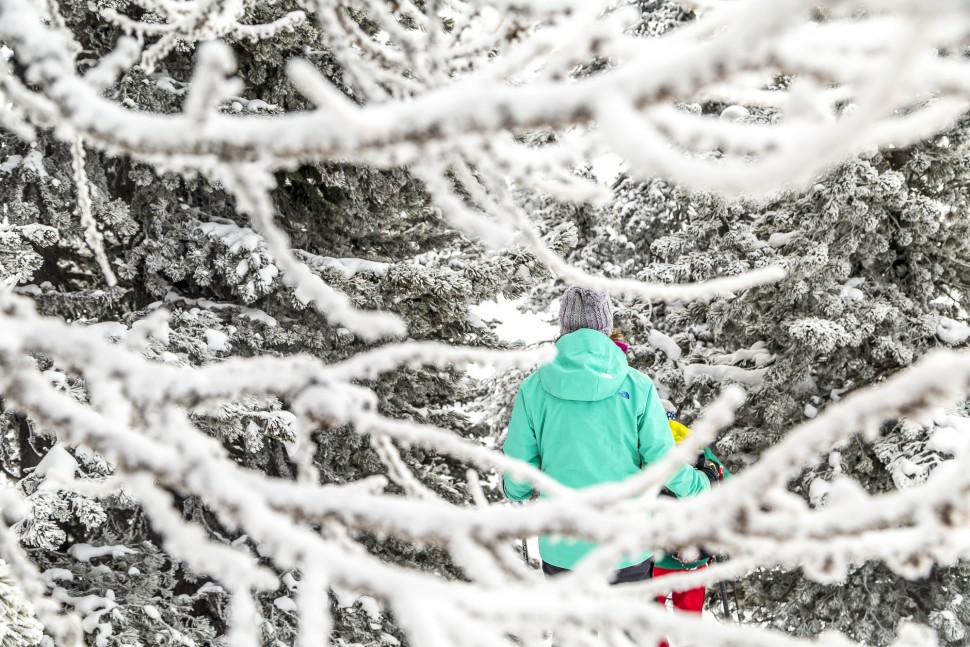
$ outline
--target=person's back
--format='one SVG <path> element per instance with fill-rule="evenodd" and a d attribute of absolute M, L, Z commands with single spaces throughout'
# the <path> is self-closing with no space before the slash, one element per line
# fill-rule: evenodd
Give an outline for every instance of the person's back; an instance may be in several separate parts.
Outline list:
<path fill-rule="evenodd" d="M 504 448 L 506 454 L 530 463 L 565 485 L 578 488 L 623 480 L 637 473 L 646 465 L 660 460 L 674 446 L 666 416 L 653 383 L 640 372 L 628 366 L 623 351 L 607 336 L 612 329 L 612 319 L 605 297 L 589 290 L 571 288 L 564 296 L 560 316 L 563 333 L 557 343 L 558 357 L 540 368 L 523 382 L 517 395 Z M 571 568 L 595 546 L 587 542 L 540 537 L 540 552 L 543 562 L 562 569 Z M 694 494 L 709 488 L 709 481 L 702 473 L 685 466 L 666 485 L 679 496 Z M 532 486 L 506 476 L 504 482 L 506 496 L 514 501 L 530 498 Z M 651 551 L 645 550 L 618 565 L 622 568 L 643 562 L 649 558 Z"/>

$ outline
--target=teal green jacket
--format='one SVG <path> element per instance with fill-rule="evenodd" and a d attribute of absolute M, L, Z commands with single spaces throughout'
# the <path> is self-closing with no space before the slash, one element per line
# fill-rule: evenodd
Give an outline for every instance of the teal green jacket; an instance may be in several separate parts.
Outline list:
<path fill-rule="evenodd" d="M 529 463 L 565 485 L 576 488 L 623 480 L 639 472 L 644 466 L 659 461 L 672 449 L 674 443 L 662 404 L 651 379 L 627 365 L 625 354 L 603 333 L 589 329 L 581 329 L 561 337 L 556 344 L 558 353 L 554 360 L 545 364 L 523 381 L 516 397 L 504 447 L 505 454 Z M 561 568 L 571 568 L 596 546 L 592 543 L 561 537 L 541 536 L 539 540 L 540 557 L 545 561 Z M 688 496 L 708 489 L 710 485 L 706 475 L 685 465 L 665 485 L 679 496 Z M 504 477 L 505 495 L 513 501 L 529 499 L 533 491 L 532 484 Z M 637 564 L 651 557 L 652 551 L 646 548 L 618 564 L 617 568 Z"/>

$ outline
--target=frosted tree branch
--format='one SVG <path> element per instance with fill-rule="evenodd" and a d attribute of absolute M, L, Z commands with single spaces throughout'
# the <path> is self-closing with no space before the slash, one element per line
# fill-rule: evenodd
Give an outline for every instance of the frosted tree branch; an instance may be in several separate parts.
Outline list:
<path fill-rule="evenodd" d="M 104 248 L 104 240 L 103 236 L 98 228 L 92 212 L 92 205 L 86 172 L 84 168 L 85 158 L 84 146 L 82 139 L 77 139 L 72 146 L 73 159 L 72 164 L 77 193 L 78 208 L 80 212 L 81 222 L 85 229 L 85 240 L 95 257 L 108 285 L 112 286 L 116 285 L 117 281 Z"/>
<path fill-rule="evenodd" d="M 937 469 L 923 485 L 895 494 L 868 496 L 857 486 L 834 487 L 828 506 L 815 510 L 785 491 L 785 484 L 806 462 L 857 431 L 871 429 L 887 416 L 912 415 L 960 397 L 970 385 L 970 354 L 955 352 L 933 354 L 909 371 L 829 407 L 821 416 L 798 428 L 756 464 L 716 490 L 691 500 L 630 499 L 630 484 L 607 485 L 574 492 L 559 488 L 555 496 L 520 508 L 500 505 L 454 506 L 434 496 L 392 496 L 361 485 L 327 486 L 268 478 L 236 466 L 215 442 L 191 424 L 179 404 L 192 385 L 173 390 L 183 373 L 143 359 L 52 319 L 39 318 L 23 301 L 7 295 L 2 304 L 0 356 L 3 390 L 13 405 L 34 417 L 63 441 L 93 447 L 116 461 L 116 483 L 141 502 L 150 520 L 166 533 L 165 550 L 232 590 L 234 613 L 253 613 L 250 590 L 275 585 L 275 578 L 234 547 L 210 543 L 202 529 L 178 517 L 160 487 L 204 498 L 223 524 L 257 541 L 262 554 L 281 570 L 298 569 L 309 576 L 315 591 L 329 583 L 376 597 L 399 617 L 410 636 L 445 644 L 456 639 L 454 618 L 474 624 L 491 643 L 505 632 L 525 636 L 542 626 L 598 627 L 608 623 L 654 636 L 662 634 L 693 641 L 704 628 L 696 620 L 668 615 L 642 601 L 668 585 L 661 581 L 609 591 L 600 588 L 613 560 L 588 559 L 577 573 L 553 582 L 532 579 L 500 555 L 502 542 L 538 533 L 561 533 L 601 542 L 600 556 L 642 545 L 672 548 L 697 544 L 731 554 L 732 562 L 682 577 L 685 585 L 739 576 L 753 565 L 804 565 L 808 574 L 826 581 L 851 562 L 876 556 L 905 574 L 916 575 L 934 561 L 945 563 L 970 555 L 970 534 L 964 529 L 970 514 L 968 455 Z M 472 583 L 450 582 L 385 564 L 354 547 L 356 531 L 367 531 L 447 548 L 472 579 Z M 444 433 L 381 417 L 354 403 L 347 418 L 358 432 L 370 434 L 386 448 L 387 439 L 411 440 L 482 468 L 510 469 L 509 461 Z M 39 353 L 88 379 L 118 380 L 114 394 L 130 403 L 126 408 L 109 402 L 85 404 L 57 391 L 24 354 Z M 327 371 L 308 358 L 279 359 L 272 378 L 290 372 L 294 377 L 241 387 L 250 396 L 275 392 L 298 396 Z M 713 644 L 800 645 L 808 643 L 769 631 L 724 627 L 706 639 Z M 163 414 L 144 421 L 122 421 L 99 410 L 127 411 L 153 406 Z M 386 357 L 373 353 L 384 367 L 415 360 L 399 346 L 390 346 Z M 711 429 L 726 423 L 738 396 L 732 393 L 712 414 Z M 294 413 L 316 420 L 318 398 L 293 398 Z M 643 473 L 650 483 L 664 474 L 682 457 L 674 455 Z M 327 521 L 347 529 L 316 533 L 307 524 Z M 357 371 L 337 370 L 329 394 L 338 388 Z M 542 486 L 543 474 L 523 466 L 518 473 Z M 629 524 L 630 515 L 651 512 L 651 524 Z M 237 628 L 240 641 L 248 640 L 249 615 Z M 413 605 L 416 590 L 437 604 Z M 408 490 L 414 487 L 413 477 L 396 473 Z M 240 397 L 239 385 L 230 385 L 225 397 Z M 84 361 L 88 356 L 99 356 L 98 367 Z"/>
<path fill-rule="evenodd" d="M 387 312 L 377 312 L 365 313 L 353 307 L 348 298 L 328 286 L 304 264 L 299 262 L 293 253 L 286 235 L 273 221 L 275 211 L 268 192 L 272 185 L 272 178 L 260 169 L 255 169 L 249 166 L 227 174 L 222 178 L 228 190 L 236 197 L 239 210 L 251 217 L 255 229 L 263 235 L 286 279 L 297 288 L 297 297 L 313 303 L 317 309 L 335 323 L 342 323 L 367 340 L 389 335 L 403 335 L 405 331 L 403 323 L 399 317 Z"/>
<path fill-rule="evenodd" d="M 854 152 L 876 146 L 908 144 L 950 124 L 967 107 L 966 61 L 933 52 L 965 43 L 967 15 L 959 4 L 943 3 L 928 11 L 916 1 L 870 6 L 871 13 L 858 19 L 808 22 L 807 14 L 817 2 L 749 0 L 706 10 L 700 20 L 655 40 L 636 39 L 623 32 L 631 17 L 626 11 L 604 11 L 607 5 L 492 5 L 511 12 L 507 20 L 485 24 L 485 31 L 463 29 L 484 16 L 477 5 L 462 6 L 457 31 L 444 37 L 439 3 L 398 5 L 422 29 L 408 30 L 385 3 L 358 0 L 350 6 L 382 27 L 384 36 L 369 36 L 344 7 L 319 0 L 310 5 L 332 40 L 330 45 L 367 102 L 360 106 L 345 98 L 306 63 L 293 63 L 289 70 L 297 85 L 321 109 L 273 116 L 232 116 L 212 111 L 236 87 L 226 50 L 202 48 L 183 114 L 163 115 L 131 111 L 103 97 L 99 89 L 132 60 L 134 50 L 127 44 L 86 79 L 73 68 L 75 46 L 63 24 L 45 25 L 42 12 L 23 0 L 6 0 L 0 30 L 37 89 L 17 86 L 14 102 L 37 126 L 59 123 L 59 130 L 109 153 L 131 155 L 167 169 L 202 172 L 232 184 L 236 172 L 227 168 L 258 161 L 261 173 L 312 161 L 340 160 L 383 167 L 424 164 L 428 157 L 457 156 L 456 170 L 469 161 L 481 172 L 493 163 L 489 189 L 504 184 L 502 169 L 519 153 L 525 160 L 542 151 L 517 142 L 469 156 L 469 139 L 485 140 L 523 131 L 545 130 L 566 135 L 582 126 L 586 133 L 564 151 L 560 164 L 609 150 L 621 153 L 634 173 L 664 177 L 693 189 L 764 194 L 786 185 L 804 186 L 821 171 Z M 193 43 L 217 37 L 269 38 L 307 18 L 298 11 L 261 27 L 238 22 L 254 1 L 221 4 L 202 0 L 192 4 L 159 2 L 146 5 L 165 22 L 143 24 L 109 10 L 104 16 L 139 38 L 159 36 L 143 53 L 142 66 L 149 71 L 179 42 Z M 563 280 L 647 298 L 696 298 L 733 292 L 781 277 L 777 269 L 766 268 L 692 287 L 647 285 L 587 276 L 552 256 L 519 214 L 517 232 Z M 714 93 L 729 98 L 736 79 L 761 78 L 781 73 L 801 78 L 790 89 L 772 92 L 780 117 L 767 124 L 723 124 L 681 110 L 680 105 Z M 508 245 L 508 229 L 461 210 L 447 184 L 424 172 L 431 193 L 454 225 L 493 244 Z M 284 243 L 269 229 L 264 208 L 252 215 L 271 239 L 289 278 L 323 308 L 342 299 L 284 255 Z M 521 168 L 512 179 L 524 187 L 552 191 L 564 199 L 589 199 L 565 165 L 534 172 Z M 387 318 L 371 327 L 378 314 L 356 316 L 343 299 L 334 318 L 358 333 L 374 328 L 374 335 L 401 334 L 400 325 Z M 595 55 L 611 57 L 612 70 L 570 80 L 575 63 Z M 507 22 L 530 37 L 510 42 L 501 37 Z M 823 4 L 837 15 L 848 3 L 832 0 Z M 750 97 L 751 83 L 736 98 Z"/>
<path fill-rule="evenodd" d="M 515 197 L 518 188 L 565 201 L 603 199 L 604 188 L 577 178 L 574 169 L 607 152 L 621 155 L 632 173 L 663 178 L 690 189 L 760 196 L 807 184 L 829 167 L 868 147 L 908 145 L 949 125 L 968 108 L 970 61 L 945 54 L 970 45 L 970 15 L 965 2 L 752 0 L 711 4 L 697 21 L 653 40 L 626 34 L 632 16 L 608 3 L 582 1 L 402 2 L 317 0 L 262 25 L 241 23 L 257 0 L 140 1 L 160 22 L 144 22 L 108 8 L 102 17 L 129 35 L 84 75 L 78 71 L 77 43 L 54 3 L 0 0 L 0 40 L 13 51 L 13 65 L 0 60 L 0 125 L 25 139 L 46 128 L 71 146 L 84 236 L 109 284 L 115 281 L 92 211 L 84 149 L 220 181 L 261 237 L 295 296 L 366 341 L 407 335 L 403 319 L 384 311 L 362 311 L 300 261 L 276 218 L 273 172 L 309 164 L 340 162 L 413 171 L 450 225 L 493 247 L 522 243 L 563 280 L 619 294 L 661 300 L 690 300 L 732 294 L 784 277 L 773 266 L 684 286 L 591 276 L 558 258 Z M 813 508 L 786 490 L 790 479 L 852 433 L 872 434 L 887 417 L 914 416 L 964 397 L 970 384 L 970 356 L 955 351 L 931 355 L 910 370 L 835 404 L 788 435 L 735 479 L 693 500 L 672 501 L 652 496 L 670 473 L 731 419 L 744 394 L 730 389 L 708 410 L 691 442 L 628 481 L 576 491 L 540 471 L 437 425 L 390 418 L 377 410 L 378 395 L 361 383 L 403 366 L 449 367 L 480 361 L 525 369 L 550 357 L 550 349 L 502 353 L 412 341 L 387 344 L 329 366 L 309 356 L 236 358 L 195 369 L 146 360 L 132 347 L 110 344 L 97 332 L 38 315 L 26 300 L 0 293 L 0 389 L 6 406 L 24 413 L 66 445 L 91 448 L 115 465 L 110 481 L 78 486 L 94 493 L 116 488 L 135 498 L 171 557 L 227 587 L 233 645 L 256 645 L 259 618 L 254 593 L 275 588 L 280 571 L 301 573 L 299 645 L 318 644 L 332 629 L 328 590 L 371 596 L 394 615 L 412 645 L 507 645 L 507 635 L 537 646 L 546 628 L 567 629 L 568 645 L 627 645 L 627 633 L 646 645 L 665 635 L 688 644 L 778 646 L 855 644 L 831 634 L 812 643 L 763 628 L 723 626 L 715 633 L 700 619 L 671 615 L 645 601 L 672 585 L 710 584 L 760 567 L 797 567 L 818 581 L 835 581 L 852 565 L 877 558 L 909 578 L 970 555 L 970 455 L 960 455 L 908 490 L 872 497 L 846 478 L 833 483 L 826 507 Z M 314 109 L 269 115 L 232 115 L 223 104 L 242 89 L 228 45 L 213 40 L 267 39 L 315 19 L 348 84 L 345 95 L 309 60 L 289 60 L 286 74 Z M 231 405 L 246 397 L 283 398 L 295 418 L 297 479 L 272 478 L 243 468 L 193 422 L 194 408 Z M 179 47 L 199 44 L 182 112 L 159 114 L 130 109 L 104 92 L 137 60 L 148 73 Z M 311 437 L 345 424 L 366 437 L 403 495 L 387 492 L 384 477 L 343 485 L 320 485 Z M 730 554 L 731 562 L 663 581 L 612 590 L 605 585 L 613 563 L 643 546 L 672 550 L 696 545 Z M 518 563 L 510 550 L 514 539 L 556 533 L 601 545 L 573 574 L 548 582 Z M 385 563 L 362 548 L 364 532 L 443 549 L 467 578 L 461 582 Z M 397 448 L 419 447 L 468 467 L 474 506 L 451 505 L 411 471 Z M 61 618 L 6 526 L 0 526 L 0 550 L 61 645 L 79 644 L 79 628 Z M 521 507 L 487 503 L 477 474 L 495 470 L 530 482 L 546 496 Z M 242 545 L 217 543 L 173 506 L 173 495 L 199 497 L 226 530 L 259 546 L 259 561 Z M 776 112 L 766 123 L 734 123 L 692 113 L 684 105 L 705 99 L 765 106 Z M 35 357 L 84 382 L 87 400 L 79 401 L 50 384 Z M 927 630 L 903 626 L 898 645 L 935 645 Z M 578 76 L 575 67 L 597 57 L 607 61 L 603 71 Z M 764 89 L 776 75 L 795 79 L 782 90 Z M 810 18 L 816 6 L 832 12 L 825 22 Z M 552 144 L 530 144 L 541 133 Z"/>

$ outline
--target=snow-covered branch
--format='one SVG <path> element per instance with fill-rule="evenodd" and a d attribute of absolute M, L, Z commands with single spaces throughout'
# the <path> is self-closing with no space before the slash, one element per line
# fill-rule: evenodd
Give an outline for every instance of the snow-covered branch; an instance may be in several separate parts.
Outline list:
<path fill-rule="evenodd" d="M 961 397 L 970 383 L 970 355 L 942 351 L 886 383 L 846 399 L 795 431 L 760 461 L 710 494 L 679 502 L 648 496 L 631 503 L 629 487 L 609 485 L 573 492 L 549 484 L 541 473 L 438 431 L 378 416 L 355 400 L 344 410 L 357 431 L 373 436 L 394 477 L 414 496 L 396 496 L 356 485 L 330 486 L 268 478 L 238 467 L 213 440 L 192 425 L 180 406 L 194 388 L 179 371 L 147 361 L 54 319 L 39 318 L 22 299 L 7 296 L 2 305 L 0 357 L 3 390 L 10 404 L 28 413 L 65 442 L 90 447 L 111 457 L 117 467 L 113 483 L 141 502 L 146 515 L 166 537 L 165 550 L 232 590 L 236 608 L 252 611 L 249 589 L 274 586 L 275 578 L 243 551 L 209 541 L 202 529 L 174 514 L 166 489 L 203 498 L 224 526 L 257 542 L 261 554 L 280 570 L 299 569 L 314 587 L 338 586 L 377 598 L 397 615 L 413 640 L 426 639 L 433 645 L 453 642 L 458 621 L 475 623 L 490 643 L 505 633 L 527 636 L 536 626 L 571 626 L 592 629 L 609 622 L 646 632 L 695 639 L 702 626 L 693 620 L 665 614 L 641 601 L 666 585 L 661 582 L 611 591 L 605 604 L 596 582 L 603 582 L 611 562 L 553 583 L 537 580 L 492 562 L 505 541 L 538 533 L 559 533 L 601 542 L 597 555 L 616 553 L 644 544 L 671 548 L 698 544 L 731 554 L 732 563 L 686 579 L 710 582 L 736 575 L 752 565 L 803 565 L 814 577 L 830 579 L 849 563 L 876 556 L 906 574 L 917 575 L 934 561 L 945 564 L 970 555 L 968 455 L 937 469 L 925 484 L 896 494 L 869 497 L 856 485 L 835 483 L 826 508 L 811 510 L 784 486 L 803 465 L 853 433 L 874 429 L 886 416 L 910 415 Z M 553 490 L 556 496 L 520 508 L 499 505 L 455 506 L 433 495 L 403 464 L 388 440 L 411 441 L 486 469 L 511 470 Z M 227 399 L 274 389 L 294 396 L 331 379 L 328 394 L 340 393 L 340 382 L 361 375 L 351 364 L 330 369 L 306 359 L 235 360 L 239 382 L 223 387 Z M 356 548 L 355 533 L 367 531 L 447 548 L 466 569 L 473 582 L 446 581 L 386 564 Z M 42 355 L 87 379 L 119 383 L 113 393 L 127 403 L 79 403 L 46 381 L 26 353 Z M 709 644 L 731 645 L 742 635 L 752 644 L 804 644 L 772 632 L 733 629 L 706 636 Z M 402 345 L 372 351 L 373 363 L 385 369 L 421 356 Z M 293 398 L 294 414 L 319 421 L 319 397 Z M 643 478 L 658 483 L 679 457 L 675 455 L 644 472 Z M 710 422 L 715 429 L 739 402 L 733 393 Z M 122 420 L 107 412 L 144 410 L 150 406 L 158 414 Z M 338 522 L 346 531 L 315 532 L 312 524 Z M 651 513 L 652 524 L 630 525 L 630 515 Z M 423 605 L 413 605 L 415 592 L 421 592 Z M 250 360 L 260 370 L 240 370 Z M 247 376 L 264 375 L 261 385 Z"/>
<path fill-rule="evenodd" d="M 65 320 L 39 315 L 30 301 L 0 289 L 0 393 L 5 414 L 25 417 L 21 435 L 56 441 L 49 463 L 32 475 L 56 493 L 71 484 L 84 495 L 131 497 L 170 558 L 226 589 L 231 644 L 257 645 L 259 596 L 278 588 L 282 574 L 300 573 L 299 593 L 276 607 L 299 618 L 296 644 L 317 644 L 334 628 L 329 593 L 370 597 L 391 614 L 413 645 L 540 643 L 543 630 L 564 628 L 563 645 L 646 645 L 665 635 L 688 644 L 800 646 L 811 643 L 763 628 L 724 626 L 712 633 L 701 620 L 672 615 L 646 602 L 675 583 L 712 583 L 764 567 L 802 568 L 816 581 L 834 582 L 853 566 L 876 558 L 907 578 L 970 556 L 970 454 L 959 452 L 910 489 L 872 496 L 848 478 L 832 479 L 825 506 L 813 507 L 787 490 L 790 481 L 856 433 L 872 438 L 883 421 L 959 401 L 970 386 L 970 354 L 950 351 L 929 356 L 908 371 L 837 402 L 793 430 L 734 479 L 695 499 L 678 501 L 653 496 L 667 477 L 732 421 L 745 392 L 727 388 L 700 419 L 692 439 L 629 481 L 576 490 L 449 427 L 449 416 L 389 414 L 374 384 L 394 370 L 444 369 L 478 363 L 525 370 L 551 357 L 551 348 L 503 352 L 409 339 L 405 314 L 363 309 L 337 285 L 326 259 L 291 248 L 311 220 L 282 223 L 276 174 L 342 164 L 409 171 L 448 225 L 491 247 L 523 246 L 558 279 L 629 297 L 672 302 L 731 297 L 786 276 L 782 267 L 759 261 L 700 283 L 651 283 L 587 272 L 562 260 L 521 202 L 525 193 L 564 202 L 602 202 L 610 192 L 582 172 L 604 153 L 621 156 L 630 174 L 663 179 L 688 190 L 762 196 L 804 186 L 851 154 L 876 147 L 909 145 L 954 123 L 970 102 L 970 61 L 957 53 L 970 44 L 970 13 L 965 2 L 753 0 L 704 4 L 696 21 L 648 40 L 630 33 L 640 15 L 606 2 L 309 0 L 289 14 L 255 0 L 139 0 L 129 13 L 91 5 L 122 37 L 98 60 L 78 59 L 83 50 L 54 1 L 0 0 L 0 74 L 0 126 L 25 140 L 46 134 L 70 145 L 82 237 L 109 285 L 157 269 L 136 266 L 152 245 L 115 258 L 109 246 L 133 233 L 111 225 L 123 219 L 93 191 L 101 154 L 220 183 L 265 255 L 231 260 L 237 276 L 257 262 L 269 284 L 281 272 L 286 298 L 343 327 L 320 356 L 290 355 L 304 340 L 283 338 L 280 357 L 254 341 L 246 356 L 190 364 L 152 345 L 172 332 L 164 315 L 147 321 L 122 344 L 104 339 L 126 326 L 84 327 L 85 309 Z M 301 95 L 260 115 L 232 104 L 246 89 L 230 45 L 282 37 L 312 20 L 321 28 L 318 38 L 279 68 Z M 643 545 L 670 550 L 699 546 L 730 555 L 731 562 L 662 582 L 608 589 L 611 566 Z M 82 638 L 71 616 L 64 620 L 8 527 L 23 497 L 5 488 L 0 491 L 0 553 L 49 630 L 65 646 Z M 232 446 L 206 433 L 200 419 L 232 409 L 255 429 L 257 421 L 276 420 L 272 476 L 241 466 Z M 600 547 L 570 575 L 544 581 L 511 553 L 512 542 L 539 533 L 595 541 Z M 756 348 L 678 367 L 684 382 L 730 380 L 756 388 L 768 379 L 774 354 Z M 178 104 L 169 112 L 146 111 L 116 88 L 130 74 L 145 75 L 186 49 L 198 53 L 176 73 Z M 328 436 L 346 433 L 371 453 L 384 477 L 323 484 L 317 455 Z M 390 563 L 369 550 L 371 537 L 442 551 L 455 578 Z M 234 223 L 216 218 L 202 226 L 190 218 L 182 239 L 153 258 L 157 266 L 178 255 L 203 256 L 223 240 L 211 232 Z M 543 497 L 520 507 L 488 503 L 481 482 L 498 472 L 531 482 Z M 211 312 L 187 308 L 182 319 L 202 328 L 207 342 L 179 340 L 192 357 L 227 351 Z M 407 460 L 408 452 L 423 452 L 468 472 L 467 482 L 444 486 Z M 213 283 L 212 274 L 158 271 L 151 298 Z M 66 450 L 95 453 L 102 478 L 78 477 L 78 461 Z M 898 645 L 935 644 L 921 628 L 903 627 Z M 957 321 L 945 319 L 936 334 L 944 341 L 965 342 Z M 478 323 L 459 312 L 446 339 L 459 339 Z M 794 341 L 806 343 L 813 319 L 785 322 Z M 702 113 L 698 101 L 739 104 L 719 117 Z M 199 500 L 211 519 L 182 514 L 179 503 Z M 799 243 L 790 223 L 766 244 Z M 397 340 L 347 357 L 348 349 L 384 338 Z M 276 327 L 275 310 L 244 325 Z M 130 298 L 148 311 L 164 306 L 138 293 Z M 24 293 L 57 299 L 42 286 L 22 286 Z M 414 268 L 433 253 L 414 245 Z M 377 299 L 379 306 L 404 311 L 409 304 Z M 24 159 L 13 155 L 0 169 L 6 175 Z M 831 635 L 814 644 L 854 645 Z M 148 207 L 178 219 L 166 202 Z M 745 107 L 762 109 L 761 119 L 747 119 Z M 137 187 L 154 182 L 134 170 Z M 247 429 L 242 443 L 263 441 Z M 665 348 L 679 346 L 657 329 Z M 473 507 L 453 502 L 469 494 Z"/>
<path fill-rule="evenodd" d="M 178 157 L 185 166 L 202 166 L 202 158 L 233 162 L 252 158 L 246 151 L 260 150 L 260 159 L 271 167 L 322 159 L 350 159 L 367 162 L 409 164 L 421 159 L 424 144 L 513 129 L 558 128 L 595 121 L 603 129 L 604 141 L 628 149 L 639 143 L 651 143 L 626 130 L 611 135 L 613 124 L 630 124 L 627 115 L 659 132 L 677 136 L 671 126 L 693 132 L 697 118 L 685 113 L 671 123 L 656 119 L 648 108 L 690 100 L 708 86 L 742 70 L 758 71 L 759 66 L 796 76 L 808 65 L 840 52 L 840 74 L 826 80 L 845 86 L 857 107 L 849 114 L 800 114 L 815 98 L 801 95 L 789 111 L 800 120 L 797 140 L 784 124 L 761 126 L 766 140 L 762 157 L 755 164 L 726 166 L 714 160 L 693 160 L 725 179 L 712 181 L 693 174 L 684 182 L 698 188 L 739 188 L 772 190 L 784 182 L 804 182 L 833 161 L 866 146 L 909 143 L 913 139 L 877 139 L 880 125 L 897 119 L 896 111 L 937 91 L 960 92 L 962 67 L 954 60 L 926 54 L 928 47 L 959 45 L 953 38 L 967 18 L 960 10 L 945 5 L 929 14 L 916 3 L 903 3 L 895 15 L 803 27 L 811 2 L 738 2 L 656 41 L 638 41 L 615 31 L 612 38 L 627 45 L 614 70 L 571 82 L 482 83 L 474 74 L 431 88 L 409 101 L 360 107 L 356 126 L 328 113 L 307 113 L 265 118 L 222 116 L 205 132 L 183 126 L 184 117 L 131 113 L 103 98 L 72 71 L 68 45 L 61 34 L 51 33 L 30 5 L 12 0 L 6 3 L 3 34 L 25 66 L 39 66 L 35 43 L 49 39 L 37 81 L 62 118 L 94 145 L 140 157 Z M 639 163 L 644 151 L 631 164 L 649 174 L 684 156 L 668 146 L 643 149 L 655 163 Z M 750 133 L 723 133 L 720 145 L 749 150 Z M 805 151 L 803 145 L 812 140 L 838 144 L 825 160 L 816 161 L 817 149 Z M 766 167 L 793 167 L 812 154 L 812 163 L 755 183 Z M 862 51 L 844 51 L 845 41 L 863 36 L 874 42 Z M 760 48 L 743 45 L 768 38 Z M 839 144 L 848 131 L 856 136 Z M 921 20 L 914 25 L 907 24 L 910 16 Z M 573 43 L 557 43 L 558 50 Z M 830 2 L 835 11 L 842 3 Z"/>
<path fill-rule="evenodd" d="M 916 1 L 872 6 L 864 17 L 846 13 L 850 3 L 831 0 L 820 7 L 829 13 L 824 21 L 809 20 L 818 3 L 799 0 L 752 0 L 705 9 L 698 21 L 652 41 L 635 38 L 624 31 L 637 15 L 587 2 L 578 7 L 511 3 L 506 18 L 495 18 L 494 9 L 458 3 L 453 11 L 439 3 L 390 5 L 363 0 L 345 5 L 314 1 L 309 7 L 324 26 L 334 52 L 359 91 L 364 105 L 347 100 L 306 62 L 289 66 L 295 85 L 321 109 L 270 116 L 239 116 L 212 111 L 235 89 L 228 54 L 202 47 L 182 114 L 166 115 L 133 111 L 103 96 L 101 86 L 134 58 L 123 42 L 113 61 L 86 79 L 75 71 L 75 46 L 66 29 L 46 23 L 42 11 L 25 0 L 7 0 L 0 8 L 0 34 L 35 89 L 17 86 L 13 105 L 38 126 L 58 123 L 58 131 L 91 147 L 149 161 L 160 168 L 205 173 L 233 185 L 238 164 L 256 165 L 261 173 L 309 162 L 340 160 L 383 167 L 415 166 L 448 156 L 473 165 L 493 188 L 509 180 L 571 199 L 588 195 L 571 173 L 572 163 L 610 150 L 621 154 L 634 174 L 663 177 L 693 189 L 762 194 L 804 184 L 851 153 L 877 146 L 909 144 L 952 123 L 968 105 L 967 62 L 944 53 L 964 45 L 968 15 L 960 4 L 935 4 L 932 12 Z M 141 63 L 149 71 L 179 42 L 193 43 L 213 38 L 266 38 L 307 18 L 300 11 L 262 27 L 239 23 L 255 2 L 156 3 L 149 6 L 163 21 L 139 22 L 107 9 L 104 16 L 138 38 L 159 37 L 145 51 Z M 694 288 L 618 283 L 586 276 L 559 261 L 519 222 L 517 232 L 561 278 L 599 288 L 651 298 L 686 298 L 723 294 L 779 278 L 772 268 Z M 572 137 L 559 165 L 515 168 L 514 158 L 542 156 L 543 148 L 521 143 L 469 150 L 469 143 L 536 130 L 567 136 L 581 126 L 584 136 Z M 768 123 L 726 123 L 682 109 L 684 104 L 709 96 L 772 105 L 776 113 Z M 464 213 L 445 183 L 429 181 L 428 188 L 453 222 L 474 235 L 508 244 L 504 223 Z M 281 240 L 274 247 L 290 279 L 326 310 L 337 296 L 287 258 Z M 772 90 L 769 102 L 750 94 L 767 92 L 749 81 L 782 75 L 796 77 L 790 88 Z M 608 70 L 574 79 L 575 65 L 597 56 L 609 58 Z M 361 333 L 373 317 L 348 325 L 351 310 L 339 305 L 335 318 Z M 252 216 L 271 237 L 271 226 L 262 208 Z M 390 321 L 372 334 L 401 333 Z M 453 33 L 444 33 L 444 17 L 456 20 Z M 371 19 L 381 30 L 375 34 L 361 25 Z"/>

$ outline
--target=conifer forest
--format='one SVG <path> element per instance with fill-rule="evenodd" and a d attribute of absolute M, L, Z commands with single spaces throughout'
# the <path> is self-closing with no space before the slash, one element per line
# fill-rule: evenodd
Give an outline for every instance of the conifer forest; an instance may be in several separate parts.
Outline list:
<path fill-rule="evenodd" d="M 970 643 L 970 3 L 952 0 L 0 0 L 0 647 L 959 647 Z M 574 488 L 503 449 L 520 384 L 557 355 L 564 292 L 572 285 L 605 294 L 628 359 L 690 435 L 627 479 Z M 616 565 L 645 547 L 660 555 L 714 555 L 707 566 L 611 587 Z M 694 497 L 660 496 L 666 482 L 707 447 L 731 474 Z M 563 575 L 544 576 L 535 537 L 587 542 L 594 548 Z M 703 615 L 664 608 L 658 595 L 705 586 Z M 531 485 L 537 496 L 509 502 L 508 478 Z"/>

